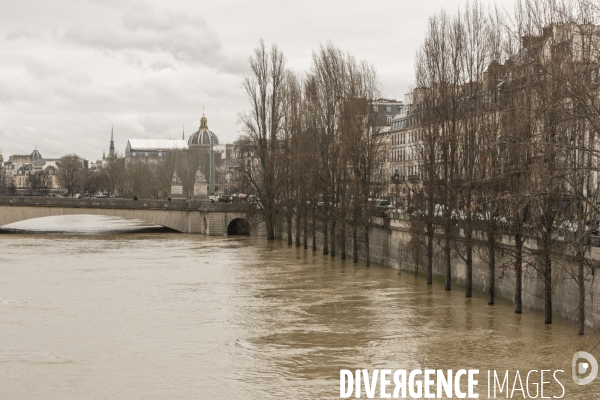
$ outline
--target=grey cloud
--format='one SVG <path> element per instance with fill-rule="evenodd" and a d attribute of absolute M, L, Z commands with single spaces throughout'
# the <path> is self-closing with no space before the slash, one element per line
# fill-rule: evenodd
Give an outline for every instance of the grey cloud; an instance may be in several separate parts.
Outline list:
<path fill-rule="evenodd" d="M 180 62 L 205 65 L 225 72 L 236 73 L 243 72 L 244 60 L 231 59 L 223 52 L 222 45 L 216 33 L 212 31 L 204 18 L 185 14 L 168 12 L 159 14 L 153 8 L 143 8 L 123 15 L 120 24 L 110 25 L 80 26 L 66 29 L 62 35 L 62 41 L 79 46 L 95 48 L 111 52 L 132 51 L 146 53 L 165 54 Z M 163 67 L 168 62 L 163 61 Z"/>
<path fill-rule="evenodd" d="M 209 30 L 207 22 L 204 18 L 197 16 L 179 12 L 170 12 L 158 14 L 154 8 L 146 8 L 125 14 L 122 19 L 124 28 L 135 31 L 140 30 L 169 31 L 175 31 L 180 27 L 185 25 L 205 30 Z"/>
<path fill-rule="evenodd" d="M 13 41 L 23 39 L 29 39 L 35 36 L 31 33 L 27 31 L 22 29 L 17 29 L 19 30 L 12 31 L 5 35 L 6 40 L 9 41 Z"/>
<path fill-rule="evenodd" d="M 171 63 L 164 61 L 160 60 L 158 61 L 154 61 L 149 64 L 149 68 L 154 71 L 162 71 L 167 69 L 171 69 L 176 70 L 176 69 Z"/>

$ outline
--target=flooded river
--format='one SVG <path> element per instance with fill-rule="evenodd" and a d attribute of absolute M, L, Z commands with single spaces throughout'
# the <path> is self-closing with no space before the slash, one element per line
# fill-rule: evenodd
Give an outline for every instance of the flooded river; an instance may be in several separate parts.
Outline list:
<path fill-rule="evenodd" d="M 466 300 L 461 288 L 446 293 L 441 282 L 427 288 L 423 279 L 375 265 L 370 268 L 289 246 L 282 242 L 267 243 L 263 238 L 235 237 L 231 238 L 181 234 L 107 217 L 69 216 L 25 221 L 0 230 L 0 399 L 332 399 L 340 397 L 340 369 L 479 369 L 479 398 L 487 398 L 487 370 L 510 371 L 511 389 L 516 370 L 564 370 L 558 375 L 569 399 L 600 399 L 600 377 L 589 386 L 576 387 L 571 378 L 571 359 L 574 352 L 590 345 L 590 338 L 577 339 L 575 325 L 558 319 L 554 325 L 544 326 L 542 313 L 525 310 L 523 315 L 514 315 L 512 304 L 502 301 L 490 308 L 482 294 Z M 560 396 L 560 386 L 550 386 L 545 395 Z M 523 398 L 519 390 L 512 398 Z"/>

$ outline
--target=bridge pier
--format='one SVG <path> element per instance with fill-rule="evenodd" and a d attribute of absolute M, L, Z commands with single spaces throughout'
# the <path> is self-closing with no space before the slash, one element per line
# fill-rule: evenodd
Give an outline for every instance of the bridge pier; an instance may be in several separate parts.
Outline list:
<path fill-rule="evenodd" d="M 194 234 L 206 234 L 206 228 L 205 215 L 204 215 L 198 211 L 188 211 L 188 232 Z"/>

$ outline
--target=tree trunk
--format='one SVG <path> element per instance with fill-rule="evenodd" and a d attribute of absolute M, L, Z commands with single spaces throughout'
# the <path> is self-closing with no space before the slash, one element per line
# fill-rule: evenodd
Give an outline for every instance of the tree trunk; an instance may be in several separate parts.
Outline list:
<path fill-rule="evenodd" d="M 466 262 L 466 283 L 465 294 L 467 298 L 472 297 L 473 281 L 473 270 L 472 247 L 472 239 L 473 231 L 470 216 L 467 219 L 465 234 L 466 256 L 465 264 Z"/>
<path fill-rule="evenodd" d="M 328 227 L 329 229 L 327 218 L 326 216 L 323 221 L 323 255 L 328 255 L 329 251 L 328 244 Z"/>
<path fill-rule="evenodd" d="M 313 206 L 312 215 L 312 227 L 311 225 L 312 231 L 312 251 L 315 252 L 317 251 L 316 236 L 316 210 Z"/>
<path fill-rule="evenodd" d="M 549 247 L 545 247 L 543 259 L 544 263 L 544 279 L 545 287 L 544 285 L 545 315 L 545 324 L 552 324 L 552 266 L 551 255 Z"/>
<path fill-rule="evenodd" d="M 515 313 L 520 314 L 522 313 L 522 246 L 522 242 L 521 235 L 517 233 L 515 236 L 515 294 Z"/>
<path fill-rule="evenodd" d="M 304 213 L 304 217 L 303 234 L 303 240 L 304 244 L 303 245 L 304 249 L 307 249 L 308 247 L 307 243 L 308 235 L 308 213 L 305 209 Z"/>
<path fill-rule="evenodd" d="M 489 272 L 490 276 L 489 277 L 490 283 L 489 292 L 488 305 L 494 305 L 495 301 L 495 256 L 495 241 L 493 233 L 495 227 L 491 227 L 491 228 L 488 232 L 488 237 L 489 259 Z"/>
<path fill-rule="evenodd" d="M 451 291 L 452 281 L 452 276 L 451 253 L 451 227 L 449 222 L 445 222 L 445 241 L 444 254 L 446 270 L 445 287 L 445 291 Z"/>
<path fill-rule="evenodd" d="M 585 284 L 584 267 L 585 261 L 583 257 L 581 257 L 579 263 L 578 279 L 579 293 L 579 324 L 578 335 L 584 335 L 585 327 Z"/>
<path fill-rule="evenodd" d="M 369 267 L 370 267 L 370 254 L 369 235 L 369 230 L 367 229 L 365 229 L 364 235 L 365 239 L 365 243 L 366 259 L 366 266 Z"/>
<path fill-rule="evenodd" d="M 352 232 L 353 252 L 353 261 L 354 263 L 358 263 L 358 242 L 357 227 L 355 223 L 352 228 Z"/>
<path fill-rule="evenodd" d="M 265 225 L 267 237 L 267 240 L 274 240 L 275 238 L 274 218 L 267 213 L 265 213 Z"/>
<path fill-rule="evenodd" d="M 342 215 L 340 231 L 340 256 L 342 260 L 346 260 L 346 228 L 345 215 Z"/>
<path fill-rule="evenodd" d="M 296 227 L 295 244 L 298 249 L 300 246 L 301 225 L 301 214 L 299 210 L 298 211 L 296 217 Z"/>
<path fill-rule="evenodd" d="M 289 214 L 287 220 L 287 241 L 289 246 L 291 246 L 293 243 L 293 233 L 292 216 L 293 215 Z"/>
<path fill-rule="evenodd" d="M 428 226 L 427 235 L 427 264 L 426 273 L 427 285 L 432 285 L 432 276 L 433 270 L 432 272 L 433 256 L 433 243 L 434 235 L 433 228 L 432 225 L 430 230 Z"/>
<path fill-rule="evenodd" d="M 330 249 L 330 255 L 331 257 L 335 257 L 336 253 L 336 223 L 335 219 L 331 222 L 330 237 L 330 244 L 331 242 Z"/>

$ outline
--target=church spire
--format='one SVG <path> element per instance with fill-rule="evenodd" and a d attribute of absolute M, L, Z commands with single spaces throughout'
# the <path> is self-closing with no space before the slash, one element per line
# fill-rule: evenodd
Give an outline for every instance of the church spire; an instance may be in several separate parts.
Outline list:
<path fill-rule="evenodd" d="M 111 138 L 109 152 L 109 158 L 114 158 L 115 156 L 114 137 L 114 126 L 111 126 Z"/>
<path fill-rule="evenodd" d="M 182 140 L 185 140 L 185 134 L 184 125 L 182 128 Z"/>

